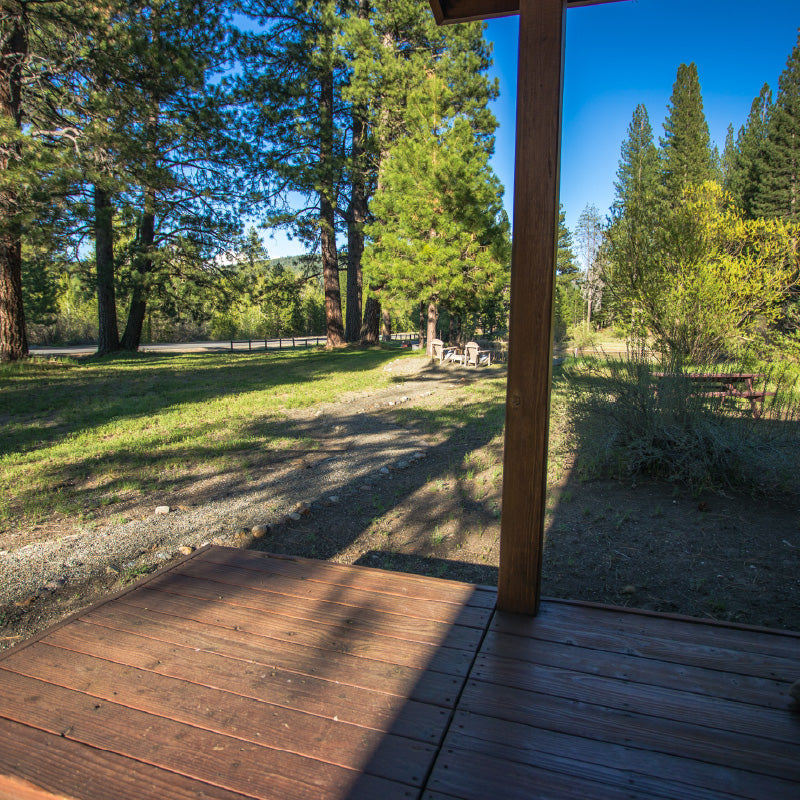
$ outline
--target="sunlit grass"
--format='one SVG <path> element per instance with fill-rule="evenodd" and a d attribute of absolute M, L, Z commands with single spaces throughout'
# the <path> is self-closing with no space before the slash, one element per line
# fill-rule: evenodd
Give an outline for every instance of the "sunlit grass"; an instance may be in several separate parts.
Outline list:
<path fill-rule="evenodd" d="M 294 432 L 286 423 L 286 412 L 344 398 L 349 393 L 388 386 L 393 377 L 382 367 L 400 353 L 387 350 L 346 350 L 245 354 L 138 355 L 98 360 L 30 362 L 0 367 L 0 529 L 35 523 L 53 514 L 63 516 L 84 514 L 133 494 L 170 488 L 221 472 L 243 469 L 254 459 L 279 450 L 312 448 L 314 443 Z"/>

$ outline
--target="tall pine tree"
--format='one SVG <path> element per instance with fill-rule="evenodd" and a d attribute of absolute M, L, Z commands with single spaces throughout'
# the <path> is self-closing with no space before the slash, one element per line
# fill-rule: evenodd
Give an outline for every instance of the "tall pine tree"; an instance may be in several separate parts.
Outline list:
<path fill-rule="evenodd" d="M 777 97 L 769 117 L 763 149 L 759 184 L 753 202 L 753 208 L 758 216 L 777 218 L 796 223 L 800 221 L 800 36 L 788 59 L 786 67 L 780 76 Z"/>
<path fill-rule="evenodd" d="M 755 198 L 758 193 L 764 167 L 765 148 L 769 117 L 772 104 L 772 94 L 768 84 L 764 84 L 758 96 L 754 99 L 745 125 L 741 127 L 734 142 L 730 128 L 724 155 L 723 184 L 724 188 L 729 191 L 735 202 L 747 218 L 753 219 L 758 215 L 755 206 Z"/>
<path fill-rule="evenodd" d="M 640 313 L 636 310 L 642 307 L 642 295 L 647 292 L 658 266 L 656 233 L 664 210 L 663 193 L 658 153 L 653 140 L 653 133 L 646 107 L 640 104 L 634 111 L 626 139 L 622 145 L 615 186 L 616 194 L 611 209 L 611 223 L 606 233 L 608 260 L 605 281 L 615 312 L 632 333 L 639 333 Z"/>
<path fill-rule="evenodd" d="M 679 203 L 686 188 L 691 185 L 697 185 L 713 177 L 713 163 L 708 125 L 704 114 L 701 90 L 696 66 L 693 62 L 689 65 L 680 64 L 668 108 L 668 115 L 664 123 L 664 136 L 661 140 L 663 167 L 663 178 L 669 200 L 673 205 Z"/>

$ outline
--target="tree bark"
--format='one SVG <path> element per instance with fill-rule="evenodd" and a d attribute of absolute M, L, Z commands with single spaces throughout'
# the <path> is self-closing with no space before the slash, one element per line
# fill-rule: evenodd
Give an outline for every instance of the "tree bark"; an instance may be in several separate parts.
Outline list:
<path fill-rule="evenodd" d="M 356 341 L 360 334 L 363 283 L 362 274 L 362 257 L 364 249 L 364 234 L 363 230 L 367 212 L 366 188 L 363 170 L 360 165 L 363 155 L 363 144 L 366 126 L 358 111 L 353 113 L 353 152 L 354 172 L 352 182 L 350 207 L 348 211 L 348 248 L 346 322 L 345 336 L 348 341 Z"/>
<path fill-rule="evenodd" d="M 385 342 L 391 340 L 392 331 L 391 316 L 388 310 L 382 310 L 382 324 L 381 335 Z"/>
<path fill-rule="evenodd" d="M 326 68 L 320 79 L 320 168 L 322 187 L 320 191 L 320 231 L 325 301 L 327 348 L 338 347 L 344 344 L 344 328 L 342 314 L 337 250 L 335 236 L 335 210 L 333 202 L 335 191 L 333 175 L 334 143 L 333 113 L 334 103 L 334 90 L 332 69 Z"/>
<path fill-rule="evenodd" d="M 438 320 L 438 309 L 435 303 L 429 302 L 427 310 L 427 328 L 426 351 L 429 358 L 433 358 L 433 347 L 432 343 L 436 337 L 436 327 Z"/>
<path fill-rule="evenodd" d="M 348 253 L 345 337 L 348 342 L 357 341 L 361 336 L 362 290 L 363 286 L 362 269 L 362 257 L 364 249 L 364 236 L 363 229 L 367 213 L 366 166 L 364 162 L 367 136 L 366 110 L 362 104 L 355 104 L 352 111 L 352 170 L 350 207 L 348 211 Z M 369 0 L 359 0 L 358 9 L 358 17 L 363 20 L 369 19 L 370 7 Z"/>
<path fill-rule="evenodd" d="M 98 186 L 94 186 L 94 193 L 96 272 L 97 276 L 98 326 L 98 355 L 103 355 L 120 350 L 120 345 L 116 309 L 114 256 L 113 247 L 113 218 L 114 210 L 110 193 Z"/>
<path fill-rule="evenodd" d="M 421 348 L 425 341 L 426 321 L 425 303 L 421 301 L 419 311 L 418 335 L 420 346 Z"/>
<path fill-rule="evenodd" d="M 140 276 L 133 289 L 126 327 L 121 342 L 121 347 L 126 350 L 137 352 L 140 344 L 143 324 L 147 308 L 147 295 L 144 283 L 147 275 L 153 268 L 152 250 L 155 238 L 155 199 L 153 190 L 147 190 L 145 198 L 145 209 L 140 225 L 137 264 L 137 270 Z"/>
<path fill-rule="evenodd" d="M 363 322 L 361 330 L 361 343 L 365 345 L 377 345 L 379 341 L 379 322 L 381 315 L 381 305 L 378 299 L 374 296 L 369 296 L 365 304 Z"/>
<path fill-rule="evenodd" d="M 10 188 L 0 193 L 0 361 L 12 361 L 27 357 L 28 349 L 22 295 L 21 267 L 22 263 L 21 231 L 16 219 L 18 200 L 16 192 Z M 19 17 L 11 17 L 10 30 L 6 35 L 3 49 L 0 53 L 0 118 L 10 121 L 16 130 L 21 129 L 22 66 L 28 51 L 27 34 Z M 0 171 L 8 170 L 12 159 L 19 159 L 21 154 L 17 145 L 12 145 L 0 150 Z"/>

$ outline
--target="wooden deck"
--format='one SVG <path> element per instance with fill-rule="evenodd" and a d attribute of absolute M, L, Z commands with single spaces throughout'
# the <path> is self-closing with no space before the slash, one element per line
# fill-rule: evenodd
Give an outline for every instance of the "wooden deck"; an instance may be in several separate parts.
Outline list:
<path fill-rule="evenodd" d="M 201 551 L 151 579 L 84 612 L 0 657 L 0 798 L 194 799 L 391 798 L 504 798 L 793 798 L 800 796 L 800 715 L 789 710 L 788 686 L 800 675 L 800 636 L 559 601 L 546 601 L 536 619 L 494 613 L 495 590 L 431 578 L 212 547 Z"/>

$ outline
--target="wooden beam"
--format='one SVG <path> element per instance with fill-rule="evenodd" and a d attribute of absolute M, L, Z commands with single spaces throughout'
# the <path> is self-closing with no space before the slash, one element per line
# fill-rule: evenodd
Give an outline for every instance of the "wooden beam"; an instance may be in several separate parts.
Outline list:
<path fill-rule="evenodd" d="M 430 4 L 436 20 L 438 24 L 449 24 L 500 17 L 520 13 L 520 0 L 430 0 Z M 567 0 L 567 7 L 574 7 L 601 4 L 609 2 L 619 2 L 619 0 Z"/>
<path fill-rule="evenodd" d="M 556 259 L 559 192 L 560 140 L 564 61 L 566 0 L 520 0 L 520 18 L 510 322 L 498 608 L 506 611 L 535 614 L 539 607 L 546 489 L 549 416 L 552 363 L 552 309 Z"/>

